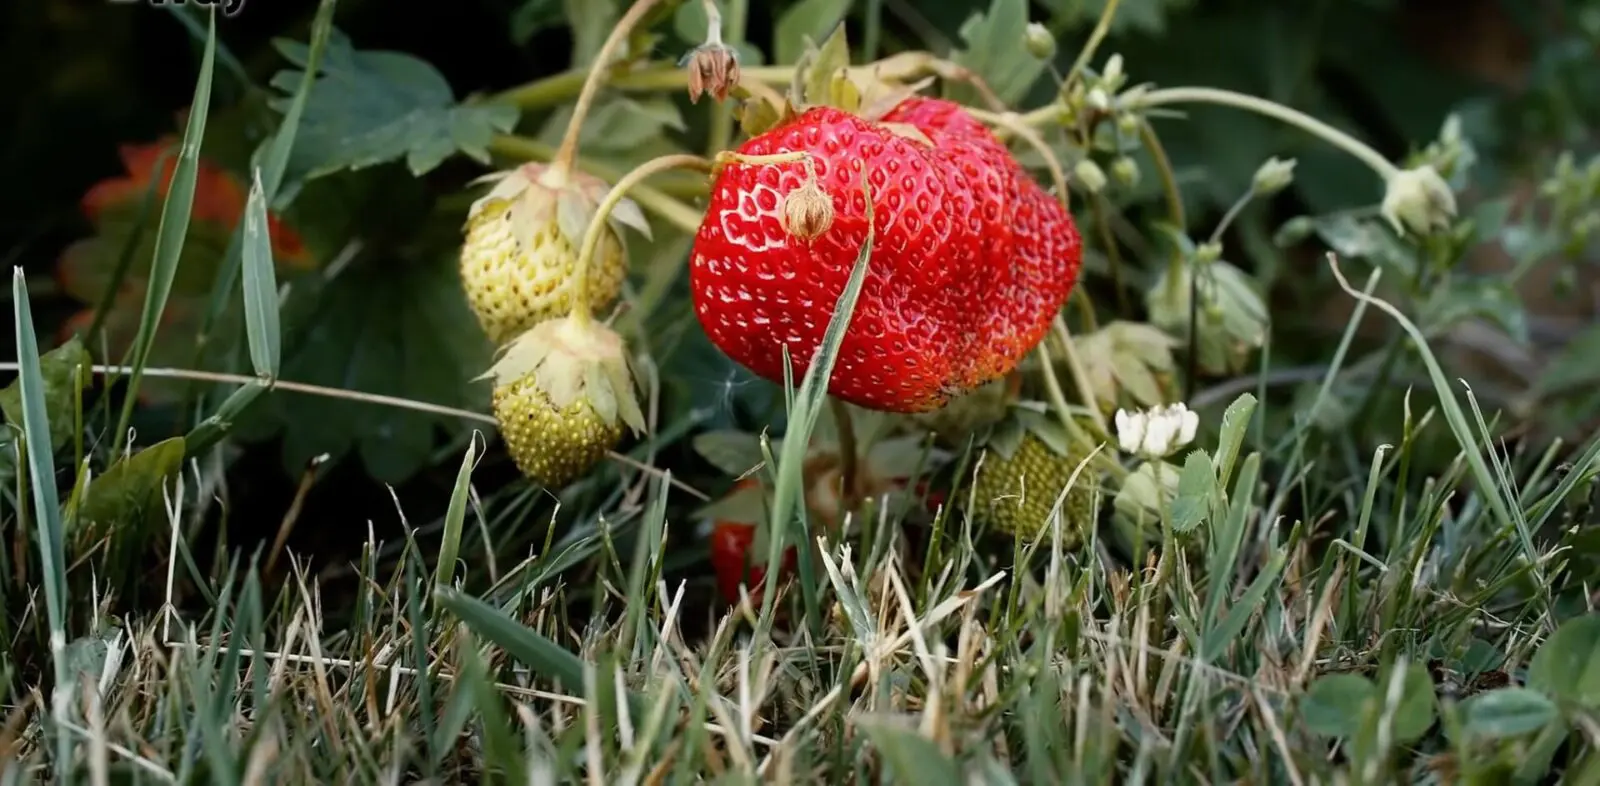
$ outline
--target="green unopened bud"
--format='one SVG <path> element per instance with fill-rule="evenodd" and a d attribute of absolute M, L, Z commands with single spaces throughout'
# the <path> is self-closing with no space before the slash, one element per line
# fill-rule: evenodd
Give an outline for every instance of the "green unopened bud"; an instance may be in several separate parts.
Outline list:
<path fill-rule="evenodd" d="M 1270 196 L 1281 191 L 1292 183 L 1296 160 L 1291 158 L 1286 160 L 1273 157 L 1263 163 L 1256 172 L 1253 179 L 1252 189 L 1258 197 Z"/>
<path fill-rule="evenodd" d="M 1448 227 L 1456 215 L 1455 197 L 1448 184 L 1431 165 L 1424 165 L 1401 171 L 1389 178 L 1380 211 L 1398 233 L 1404 234 L 1408 231 L 1423 234 Z"/>
<path fill-rule="evenodd" d="M 1088 193 L 1099 193 L 1107 183 L 1107 178 L 1104 172 L 1092 159 L 1086 158 L 1080 160 L 1074 168 L 1074 178 Z"/>
<path fill-rule="evenodd" d="M 1218 242 L 1207 242 L 1197 245 L 1195 252 L 1195 260 L 1201 264 L 1209 264 L 1216 261 L 1221 258 L 1222 250 L 1222 245 Z"/>
<path fill-rule="evenodd" d="M 1123 68 L 1123 57 L 1119 54 L 1112 54 L 1107 60 L 1101 76 L 1101 80 L 1108 90 L 1116 91 L 1121 87 L 1125 79 Z"/>
<path fill-rule="evenodd" d="M 1056 42 L 1054 37 L 1044 25 L 1037 23 L 1031 23 L 1026 26 L 1024 41 L 1027 51 L 1034 57 L 1040 60 L 1049 60 L 1053 58 L 1056 52 Z"/>
<path fill-rule="evenodd" d="M 1119 113 L 1116 118 L 1115 123 L 1118 133 L 1125 138 L 1131 138 L 1138 135 L 1140 128 L 1140 119 L 1137 115 L 1129 113 Z"/>
<path fill-rule="evenodd" d="M 1121 156 L 1113 161 L 1111 172 L 1113 178 L 1122 186 L 1126 188 L 1131 188 L 1139 182 L 1140 172 L 1138 165 L 1131 157 Z"/>

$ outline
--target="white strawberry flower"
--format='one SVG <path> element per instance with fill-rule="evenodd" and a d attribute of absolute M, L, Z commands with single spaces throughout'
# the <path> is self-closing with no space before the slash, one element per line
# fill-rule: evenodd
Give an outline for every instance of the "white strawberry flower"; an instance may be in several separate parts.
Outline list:
<path fill-rule="evenodd" d="M 1198 427 L 1198 415 L 1181 402 L 1142 411 L 1129 412 L 1120 408 L 1114 417 L 1121 452 L 1153 460 L 1164 458 L 1193 441 Z"/>

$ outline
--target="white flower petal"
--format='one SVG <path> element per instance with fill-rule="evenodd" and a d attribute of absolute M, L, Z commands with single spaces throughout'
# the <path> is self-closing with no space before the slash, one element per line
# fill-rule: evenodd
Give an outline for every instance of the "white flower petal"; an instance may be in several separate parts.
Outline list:
<path fill-rule="evenodd" d="M 1149 458 L 1159 458 L 1165 456 L 1170 450 L 1173 438 L 1176 433 L 1176 424 L 1170 417 L 1158 416 L 1150 419 L 1145 432 L 1143 442 L 1143 455 Z"/>
<path fill-rule="evenodd" d="M 1182 413 L 1178 438 L 1178 446 L 1186 445 L 1193 441 L 1196 435 L 1198 426 L 1198 414 L 1192 411 L 1186 410 Z"/>
<path fill-rule="evenodd" d="M 1119 409 L 1115 416 L 1116 426 L 1120 448 L 1122 452 L 1132 454 L 1137 453 L 1144 438 L 1146 427 L 1146 416 L 1142 413 L 1131 413 L 1125 410 Z"/>

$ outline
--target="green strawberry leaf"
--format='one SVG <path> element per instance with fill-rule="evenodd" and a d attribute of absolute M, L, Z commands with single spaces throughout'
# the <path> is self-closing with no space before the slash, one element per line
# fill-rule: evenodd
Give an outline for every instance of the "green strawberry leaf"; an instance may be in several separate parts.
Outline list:
<path fill-rule="evenodd" d="M 1539 730 L 1559 717 L 1558 707 L 1538 691 L 1520 687 L 1507 687 L 1471 696 L 1461 704 L 1462 729 L 1467 737 L 1478 740 L 1492 740 L 1525 735 Z"/>
<path fill-rule="evenodd" d="M 660 96 L 643 98 L 627 96 L 620 96 L 597 104 L 585 118 L 579 136 L 580 148 L 584 157 L 608 164 L 619 171 L 626 171 L 650 159 L 683 151 L 673 140 L 674 132 L 684 132 L 687 127 L 680 109 L 671 99 Z M 537 138 L 554 147 L 560 143 L 571 117 L 571 107 L 566 107 L 552 113 L 542 126 Z"/>
<path fill-rule="evenodd" d="M 526 45 L 533 36 L 547 29 L 560 26 L 565 19 L 565 10 L 562 5 L 554 0 L 526 0 L 512 12 L 508 21 L 508 32 L 510 40 L 518 47 Z"/>
<path fill-rule="evenodd" d="M 89 381 L 91 357 L 79 338 L 74 336 L 65 343 L 40 357 L 40 367 L 43 383 L 43 395 L 47 418 L 50 426 L 51 451 L 59 451 L 72 440 L 76 427 L 76 413 L 82 390 Z M 0 391 L 0 408 L 9 422 L 21 429 L 23 405 L 19 378 Z M 5 438 L 10 440 L 10 431 Z"/>
<path fill-rule="evenodd" d="M 1507 336 L 1520 345 L 1526 345 L 1530 339 L 1526 311 L 1520 299 L 1506 278 L 1499 275 L 1467 276 L 1458 274 L 1451 277 L 1446 285 L 1432 288 L 1431 295 L 1423 306 L 1419 322 L 1427 332 L 1432 333 L 1446 329 L 1461 321 L 1476 318 L 1483 318 L 1489 320 L 1506 332 Z"/>
<path fill-rule="evenodd" d="M 486 164 L 489 160 L 488 145 L 495 133 L 509 132 L 519 118 L 517 107 L 503 104 L 459 105 L 441 72 L 423 60 L 399 52 L 355 50 L 346 36 L 335 29 L 323 56 L 322 72 L 309 94 L 291 157 L 290 170 L 306 180 L 345 169 L 359 169 L 405 158 L 412 175 L 426 174 L 458 151 Z M 296 68 L 279 71 L 270 84 L 284 94 L 272 102 L 274 110 L 287 111 L 309 56 L 308 45 L 277 38 L 274 46 Z"/>
<path fill-rule="evenodd" d="M 710 464 L 730 477 L 740 477 L 761 463 L 763 459 L 758 436 L 733 429 L 719 429 L 701 433 L 693 438 L 692 445 L 695 451 Z"/>
<path fill-rule="evenodd" d="M 1167 33 L 1169 17 L 1193 5 L 1193 0 L 1123 0 L 1118 6 L 1110 30 L 1112 34 L 1137 32 L 1153 36 L 1162 36 Z M 1041 5 L 1051 10 L 1054 22 L 1069 29 L 1079 29 L 1093 26 L 1098 20 L 1109 0 L 1042 0 Z"/>
<path fill-rule="evenodd" d="M 1024 98 L 1045 70 L 1045 63 L 1029 53 L 1023 44 L 1029 19 L 1027 0 L 992 0 L 988 12 L 974 14 L 960 27 L 960 34 L 967 46 L 953 58 L 957 64 L 966 67 L 982 78 L 999 99 L 1010 106 Z M 976 105 L 983 104 L 980 94 L 970 85 L 956 83 L 947 85 L 947 93 L 952 99 Z"/>
<path fill-rule="evenodd" d="M 1328 737 L 1353 737 L 1359 732 L 1369 705 L 1381 700 L 1377 687 L 1367 678 L 1354 674 L 1334 674 L 1321 677 L 1314 681 L 1301 701 L 1300 709 L 1305 727 L 1316 734 Z"/>
<path fill-rule="evenodd" d="M 1402 678 L 1401 697 L 1392 717 L 1392 730 L 1396 741 L 1405 745 L 1414 743 L 1422 738 L 1433 725 L 1436 715 L 1436 696 L 1434 684 L 1426 668 L 1420 662 L 1408 665 Z M 1393 679 L 1392 673 L 1385 680 Z"/>
<path fill-rule="evenodd" d="M 489 399 L 488 383 L 472 381 L 489 366 L 491 349 L 466 304 L 454 266 L 448 258 L 432 258 L 360 260 L 316 292 L 305 292 L 285 309 L 283 376 L 287 380 L 477 411 L 485 410 Z M 336 459 L 356 450 L 370 475 L 386 483 L 400 483 L 428 464 L 438 429 L 454 431 L 473 425 L 455 417 L 344 399 L 277 391 L 235 426 L 242 439 L 265 439 L 282 433 L 284 469 L 298 474 L 312 458 L 325 453 Z"/>
<path fill-rule="evenodd" d="M 617 0 L 561 0 L 560 7 L 573 36 L 572 65 L 578 68 L 586 68 L 591 66 L 620 15 Z"/>
<path fill-rule="evenodd" d="M 1211 513 L 1211 505 L 1216 496 L 1217 489 L 1216 474 L 1209 455 L 1204 450 L 1194 450 L 1186 458 L 1178 480 L 1177 493 L 1172 506 L 1172 529 L 1178 533 L 1185 533 L 1198 527 Z"/>
<path fill-rule="evenodd" d="M 1539 649 L 1529 665 L 1527 686 L 1542 691 L 1547 695 L 1590 709 L 1600 708 L 1600 614 L 1590 614 L 1565 621 Z"/>
<path fill-rule="evenodd" d="M 693 515 L 694 519 L 757 525 L 766 521 L 766 491 L 761 485 L 757 484 L 735 489 L 727 495 L 696 509 Z"/>
<path fill-rule="evenodd" d="M 850 7 L 850 0 L 799 0 L 779 17 L 774 27 L 774 49 L 778 63 L 794 63 L 804 53 L 807 39 L 820 40 L 834 30 Z"/>
<path fill-rule="evenodd" d="M 75 521 L 78 532 L 91 527 L 93 531 L 129 536 L 144 529 L 133 524 L 149 525 L 153 522 L 166 520 L 164 486 L 168 479 L 181 470 L 185 451 L 185 439 L 176 436 L 118 460 L 103 473 L 92 479 L 75 513 L 69 509 L 68 520 Z"/>

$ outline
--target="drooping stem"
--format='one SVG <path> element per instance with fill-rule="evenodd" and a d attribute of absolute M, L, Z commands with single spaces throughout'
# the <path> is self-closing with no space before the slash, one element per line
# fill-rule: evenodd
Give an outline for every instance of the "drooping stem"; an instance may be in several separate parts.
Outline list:
<path fill-rule="evenodd" d="M 550 168 L 547 173 L 553 182 L 559 182 L 570 174 L 576 155 L 583 122 L 610 68 L 610 61 L 638 23 L 659 0 L 636 0 L 633 4 L 615 25 L 591 65 L 560 146 Z"/>
<path fill-rule="evenodd" d="M 278 379 L 271 382 L 272 390 L 409 410 L 494 426 L 498 421 L 490 414 L 405 398 Z M 256 376 L 180 368 L 148 367 L 142 372 L 145 377 L 173 379 L 213 384 L 250 385 L 267 386 L 266 382 Z M 608 457 L 616 462 L 647 473 L 666 478 L 669 484 L 703 501 L 708 501 L 712 498 L 704 492 L 633 458 L 614 451 L 608 451 Z M 90 367 L 92 373 L 103 376 L 125 376 L 133 371 L 130 366 L 96 364 Z M 0 371 L 16 372 L 20 365 L 15 362 L 0 362 Z"/>
<path fill-rule="evenodd" d="M 1210 104 L 1240 109 L 1278 120 L 1303 130 L 1343 150 L 1360 160 L 1386 181 L 1399 173 L 1399 169 L 1383 156 L 1361 141 L 1327 123 L 1298 110 L 1262 98 L 1224 89 L 1204 87 L 1175 87 L 1159 89 L 1146 93 L 1137 100 L 1136 108 L 1145 109 L 1176 104 L 1193 103 Z"/>
<path fill-rule="evenodd" d="M 1139 130 L 1141 143 L 1151 155 L 1155 163 L 1169 214 L 1169 219 L 1176 229 L 1181 231 L 1186 228 L 1186 217 L 1181 191 L 1178 186 L 1174 169 L 1163 145 L 1151 124 L 1146 120 L 1140 124 Z"/>
<path fill-rule="evenodd" d="M 570 70 L 514 87 L 485 100 L 511 104 L 524 109 L 545 109 L 568 101 L 580 92 L 588 74 L 586 71 Z M 627 74 L 618 74 L 607 83 L 613 89 L 637 92 L 660 92 L 682 90 L 688 85 L 689 73 L 672 63 L 657 63 L 630 70 Z M 767 85 L 785 85 L 792 79 L 793 68 L 786 66 L 741 67 L 741 82 L 755 81 Z"/>
<path fill-rule="evenodd" d="M 714 164 L 703 157 L 687 154 L 672 154 L 653 159 L 639 166 L 619 179 L 598 204 L 583 237 L 573 279 L 572 315 L 576 320 L 587 320 L 591 316 L 588 295 L 589 270 L 595 253 L 608 224 L 610 213 L 636 185 L 654 174 L 676 168 L 694 168 L 709 171 Z"/>
<path fill-rule="evenodd" d="M 1058 313 L 1053 322 L 1054 331 L 1064 347 L 1064 357 L 1079 393 L 1093 420 L 1102 432 L 1110 433 L 1103 415 L 1100 410 L 1087 374 L 1076 352 L 1074 340 L 1063 317 Z"/>
<path fill-rule="evenodd" d="M 707 44 L 715 43 L 727 45 L 736 44 L 744 39 L 748 12 L 748 0 L 729 0 L 729 14 L 725 24 L 717 10 L 715 0 L 703 0 L 708 19 Z M 727 147 L 732 135 L 732 116 L 726 111 L 717 111 L 713 114 L 708 143 L 708 150 L 714 153 Z"/>

